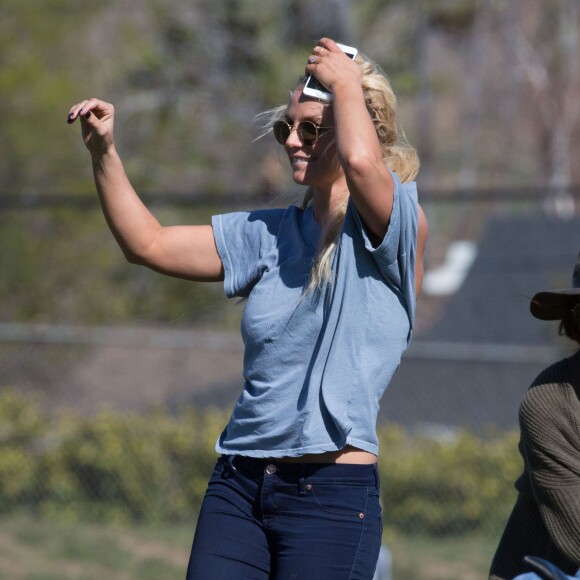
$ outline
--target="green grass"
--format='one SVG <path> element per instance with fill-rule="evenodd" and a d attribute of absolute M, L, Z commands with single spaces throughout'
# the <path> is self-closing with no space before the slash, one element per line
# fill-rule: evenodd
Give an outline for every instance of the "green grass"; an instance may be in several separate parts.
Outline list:
<path fill-rule="evenodd" d="M 173 528 L 126 528 L 92 524 L 66 523 L 35 520 L 29 517 L 20 517 L 1 521 L 0 526 L 0 580 L 15 580 L 94 580 L 105 578 L 116 580 L 141 579 L 139 580 L 182 579 L 185 573 L 193 529 Z"/>
<path fill-rule="evenodd" d="M 104 525 L 55 522 L 21 516 L 0 520 L 0 580 L 95 580 L 105 578 L 109 580 L 162 580 L 182 579 L 185 573 L 193 529 L 174 526 L 146 527 L 117 527 Z M 485 577 L 497 540 L 469 537 L 438 539 L 415 537 L 384 536 L 393 558 L 393 580 L 476 580 Z"/>
<path fill-rule="evenodd" d="M 391 552 L 393 564 L 393 580 L 480 580 L 487 577 L 490 564 L 498 542 L 499 538 L 485 538 L 470 536 L 433 539 L 424 537 L 385 537 L 384 540 Z"/>

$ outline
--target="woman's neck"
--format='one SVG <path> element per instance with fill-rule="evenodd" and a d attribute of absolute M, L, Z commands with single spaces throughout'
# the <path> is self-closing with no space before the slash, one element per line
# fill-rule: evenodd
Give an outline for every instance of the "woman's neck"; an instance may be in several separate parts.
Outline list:
<path fill-rule="evenodd" d="M 336 182 L 330 189 L 326 190 L 317 188 L 313 188 L 312 193 L 312 202 L 314 218 L 319 225 L 324 225 L 329 216 L 335 215 L 337 208 L 344 204 L 348 198 L 349 192 L 345 181 L 340 183 Z"/>

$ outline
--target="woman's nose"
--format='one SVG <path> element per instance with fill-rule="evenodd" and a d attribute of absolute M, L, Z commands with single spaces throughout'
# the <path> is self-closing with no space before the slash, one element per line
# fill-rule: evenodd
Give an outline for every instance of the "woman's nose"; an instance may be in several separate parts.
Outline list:
<path fill-rule="evenodd" d="M 285 143 L 287 147 L 302 147 L 302 143 L 298 135 L 297 129 L 294 127 L 292 127 L 289 134 L 288 138 L 286 139 L 286 143 Z"/>

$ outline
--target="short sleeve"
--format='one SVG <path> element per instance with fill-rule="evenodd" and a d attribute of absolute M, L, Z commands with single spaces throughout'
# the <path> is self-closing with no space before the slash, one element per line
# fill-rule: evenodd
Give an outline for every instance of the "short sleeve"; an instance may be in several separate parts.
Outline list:
<path fill-rule="evenodd" d="M 351 207 L 366 250 L 371 254 L 379 270 L 386 281 L 404 294 L 411 320 L 414 320 L 415 302 L 415 272 L 418 226 L 418 196 L 415 182 L 401 183 L 397 175 L 391 171 L 394 181 L 394 193 L 393 208 L 387 232 L 378 246 L 374 246 L 369 238 L 361 218 L 351 201 Z"/>
<path fill-rule="evenodd" d="M 260 278 L 267 265 L 265 259 L 276 244 L 276 238 L 284 210 L 273 209 L 245 212 L 237 212 L 212 216 L 212 225 L 216 246 L 224 267 L 224 292 L 229 297 L 247 297 L 253 287 Z"/>

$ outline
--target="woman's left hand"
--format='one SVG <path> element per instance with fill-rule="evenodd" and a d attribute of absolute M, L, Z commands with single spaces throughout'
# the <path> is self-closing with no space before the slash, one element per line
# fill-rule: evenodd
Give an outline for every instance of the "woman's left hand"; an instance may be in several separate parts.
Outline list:
<path fill-rule="evenodd" d="M 343 52 L 333 40 L 329 38 L 321 38 L 318 43 L 314 48 L 305 70 L 307 74 L 313 75 L 332 92 L 340 83 L 353 83 L 360 87 L 362 83 L 363 73 L 362 68 Z"/>

